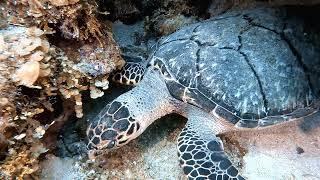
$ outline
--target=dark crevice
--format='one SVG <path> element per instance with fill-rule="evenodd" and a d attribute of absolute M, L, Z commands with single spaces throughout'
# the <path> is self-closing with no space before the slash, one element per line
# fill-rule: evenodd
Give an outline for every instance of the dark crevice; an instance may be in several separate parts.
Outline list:
<path fill-rule="evenodd" d="M 75 154 L 72 150 L 70 150 L 67 144 L 68 143 L 66 143 L 64 138 L 61 138 L 62 143 L 66 151 L 72 156 L 76 155 Z"/>
<path fill-rule="evenodd" d="M 225 10 L 224 10 L 218 13 L 217 15 L 222 15 L 228 12 L 229 11 L 233 8 L 233 5 L 228 6 Z M 238 13 L 238 15 L 239 15 L 239 14 Z"/>
<path fill-rule="evenodd" d="M 283 28 L 281 33 L 280 34 L 281 38 L 285 41 L 291 50 L 293 54 L 296 58 L 298 62 L 299 65 L 301 66 L 306 77 L 308 82 L 308 84 L 312 92 L 316 92 L 314 90 L 314 88 L 311 82 L 310 74 L 307 72 L 311 72 L 310 71 L 307 66 L 306 63 L 305 65 L 302 59 L 302 55 L 299 52 L 290 41 L 286 36 L 285 37 L 284 31 L 286 28 L 287 24 L 285 24 Z"/>
<path fill-rule="evenodd" d="M 261 80 L 259 76 L 258 75 L 258 74 L 254 68 L 253 64 L 249 61 L 249 59 L 245 53 L 241 51 L 242 45 L 242 36 L 241 36 L 243 32 L 242 31 L 238 37 L 239 43 L 240 45 L 237 50 L 244 58 L 247 63 L 251 69 L 258 82 L 259 87 L 261 95 L 262 95 L 264 107 L 265 108 L 265 112 L 269 112 L 267 111 L 268 109 L 268 103 L 265 93 L 263 89 Z"/>

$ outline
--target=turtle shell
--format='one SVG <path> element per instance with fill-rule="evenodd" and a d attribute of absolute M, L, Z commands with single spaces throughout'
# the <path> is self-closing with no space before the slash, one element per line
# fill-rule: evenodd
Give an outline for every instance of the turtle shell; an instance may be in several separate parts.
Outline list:
<path fill-rule="evenodd" d="M 314 69 L 314 64 L 320 65 L 320 51 L 312 51 L 312 55 L 305 56 L 301 51 L 320 48 L 311 41 L 307 40 L 301 27 L 303 23 L 297 19 L 291 20 L 287 18 L 283 9 L 258 9 L 239 13 L 233 13 L 188 26 L 160 40 L 157 49 L 151 58 L 151 65 L 162 73 L 166 81 L 168 89 L 175 98 L 197 106 L 242 127 L 266 126 L 287 120 L 298 112 L 299 116 L 303 116 L 309 113 L 308 107 L 316 97 L 315 91 L 319 77 L 320 68 Z M 315 73 L 309 74 L 311 68 Z"/>

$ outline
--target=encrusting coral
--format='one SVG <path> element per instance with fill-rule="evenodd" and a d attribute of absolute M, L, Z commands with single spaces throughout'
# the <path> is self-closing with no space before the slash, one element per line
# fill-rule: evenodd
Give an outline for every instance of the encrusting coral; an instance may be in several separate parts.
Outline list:
<path fill-rule="evenodd" d="M 83 117 L 81 92 L 89 90 L 91 98 L 96 98 L 103 95 L 103 90 L 107 89 L 109 84 L 108 77 L 113 71 L 122 67 L 124 62 L 120 55 L 119 49 L 107 27 L 100 24 L 96 17 L 96 6 L 91 1 L 67 0 L 46 0 L 16 1 L 11 0 L 4 2 L 0 2 L 1 9 L 0 16 L 0 146 L 0 177 L 23 179 L 34 176 L 38 171 L 41 154 L 52 151 L 53 144 L 51 135 L 56 136 L 55 132 L 59 131 L 64 121 L 74 112 L 78 118 Z M 63 45 L 75 40 L 77 42 L 70 46 Z M 60 43 L 54 43 L 57 38 Z"/>

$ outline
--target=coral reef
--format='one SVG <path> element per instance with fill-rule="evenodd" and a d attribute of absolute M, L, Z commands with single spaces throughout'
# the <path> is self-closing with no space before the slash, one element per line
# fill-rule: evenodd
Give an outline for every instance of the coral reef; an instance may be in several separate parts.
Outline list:
<path fill-rule="evenodd" d="M 83 117 L 81 92 L 90 91 L 90 98 L 102 97 L 103 91 L 109 87 L 108 75 L 114 71 L 122 67 L 124 62 L 120 55 L 120 51 L 113 39 L 108 27 L 100 24 L 96 17 L 96 6 L 86 1 L 70 0 L 52 0 L 44 1 L 33 0 L 31 1 L 12 1 L 0 2 L 1 7 L 0 18 L 0 138 L 0 177 L 23 179 L 35 176 L 39 171 L 39 162 L 42 156 L 53 151 L 56 146 L 57 136 L 65 121 L 75 112 L 76 117 Z"/>
<path fill-rule="evenodd" d="M 0 71 L 0 96 L 1 100 L 0 111 L 1 125 L 0 127 L 5 147 L 2 148 L 3 158 L 6 158 L 0 168 L 2 175 L 19 177 L 22 178 L 38 169 L 37 164 L 37 159 L 41 153 L 48 151 L 41 142 L 46 129 L 50 127 L 50 124 L 40 124 L 42 123 L 34 118 L 46 111 L 53 112 L 52 102 L 49 101 L 55 97 L 57 88 L 52 85 L 45 84 L 56 75 L 52 72 L 56 71 L 58 63 L 53 63 L 55 60 L 54 48 L 50 47 L 49 43 L 44 36 L 44 32 L 35 27 L 27 28 L 14 26 L 10 26 L 5 29 L 0 31 L 0 39 L 1 43 L 0 52 L 1 56 Z"/>

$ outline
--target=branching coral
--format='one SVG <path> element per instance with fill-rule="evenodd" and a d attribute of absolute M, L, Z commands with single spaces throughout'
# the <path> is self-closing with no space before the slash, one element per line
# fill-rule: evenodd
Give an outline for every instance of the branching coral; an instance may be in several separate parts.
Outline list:
<path fill-rule="evenodd" d="M 108 79 L 108 75 L 113 71 L 122 67 L 124 62 L 117 53 L 120 51 L 118 50 L 114 52 L 112 47 L 110 48 L 106 48 L 94 47 L 94 45 L 85 45 L 79 48 L 80 53 L 75 55 L 79 56 L 76 58 L 78 63 L 70 60 L 60 51 L 60 55 L 58 58 L 61 63 L 62 70 L 58 76 L 56 83 L 58 87 L 61 94 L 67 99 L 72 98 L 75 102 L 75 108 L 76 116 L 80 118 L 83 116 L 82 111 L 82 105 L 81 96 L 80 92 L 86 90 L 90 90 L 90 94 L 91 98 L 95 98 L 100 97 L 104 94 L 102 90 L 108 89 L 109 82 Z"/>

